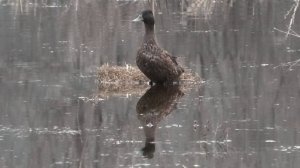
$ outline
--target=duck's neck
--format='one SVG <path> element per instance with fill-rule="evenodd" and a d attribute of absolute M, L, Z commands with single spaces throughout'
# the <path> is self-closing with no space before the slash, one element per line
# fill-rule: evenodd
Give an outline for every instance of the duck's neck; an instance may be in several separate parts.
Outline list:
<path fill-rule="evenodd" d="M 156 44 L 155 36 L 154 31 L 154 25 L 146 25 L 145 23 L 145 32 L 144 39 L 144 43 L 147 43 Z"/>

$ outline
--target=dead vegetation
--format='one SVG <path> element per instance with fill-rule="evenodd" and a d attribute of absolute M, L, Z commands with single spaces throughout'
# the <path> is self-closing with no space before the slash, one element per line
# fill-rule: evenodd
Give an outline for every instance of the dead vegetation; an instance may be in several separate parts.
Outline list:
<path fill-rule="evenodd" d="M 147 81 L 147 78 L 142 74 L 138 68 L 132 66 L 127 64 L 126 66 L 117 66 L 105 64 L 106 65 L 102 65 L 98 70 L 99 82 L 102 84 L 117 85 L 136 84 L 141 84 Z"/>
<path fill-rule="evenodd" d="M 149 80 L 137 67 L 129 65 L 122 66 L 118 66 L 105 64 L 98 68 L 99 94 L 103 97 L 109 97 L 113 95 L 123 96 L 134 95 L 142 95 L 149 86 L 148 84 Z M 201 81 L 199 76 L 195 73 L 192 73 L 190 69 L 186 69 L 186 71 L 181 77 L 180 85 L 182 86 L 183 90 L 187 89 L 194 85 L 200 84 Z"/>

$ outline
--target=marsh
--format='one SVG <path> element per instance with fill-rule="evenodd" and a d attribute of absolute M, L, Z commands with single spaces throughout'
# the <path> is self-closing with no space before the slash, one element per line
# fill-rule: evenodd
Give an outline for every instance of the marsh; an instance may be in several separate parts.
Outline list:
<path fill-rule="evenodd" d="M 276 167 L 297 168 L 300 164 L 300 66 L 300 23 L 299 0 L 232 0 L 224 1 L 202 0 L 162 0 L 158 1 L 86 0 L 62 1 L 38 0 L 0 0 L 0 167 L 14 168 L 19 167 L 29 168 L 52 167 L 171 167 L 244 167 L 251 168 L 260 167 L 269 168 Z M 190 71 L 199 75 L 203 82 L 193 85 L 176 88 L 152 88 L 148 85 L 106 89 L 99 86 L 98 71 L 100 66 L 105 64 L 117 66 L 135 65 L 137 51 L 143 39 L 144 25 L 130 22 L 144 9 L 152 9 L 155 19 L 155 31 L 158 44 L 173 55 L 178 57 L 181 64 Z"/>

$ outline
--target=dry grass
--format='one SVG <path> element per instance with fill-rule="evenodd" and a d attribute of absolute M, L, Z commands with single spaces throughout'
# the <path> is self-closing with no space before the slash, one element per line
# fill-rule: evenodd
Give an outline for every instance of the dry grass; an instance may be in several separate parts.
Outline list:
<path fill-rule="evenodd" d="M 123 66 L 117 66 L 105 64 L 98 68 L 99 93 L 103 97 L 108 97 L 114 95 L 120 96 L 129 95 L 142 95 L 149 86 L 148 84 L 149 80 L 137 67 L 129 65 Z M 196 73 L 192 73 L 190 69 L 185 69 L 186 71 L 181 77 L 181 85 L 184 90 L 201 82 L 200 77 Z"/>
<path fill-rule="evenodd" d="M 99 89 L 100 93 L 101 96 L 108 97 L 113 95 L 117 96 L 121 96 L 130 94 L 141 95 L 148 86 L 147 82 L 147 78 L 141 73 L 140 73 L 139 69 L 129 65 L 123 66 L 115 66 L 106 64 L 99 67 L 98 72 Z"/>
<path fill-rule="evenodd" d="M 102 65 L 98 70 L 99 82 L 103 84 L 115 84 L 119 85 L 128 84 L 139 84 L 143 83 L 148 80 L 147 79 L 140 71 L 138 68 L 131 66 L 127 64 L 126 66 L 116 66 L 105 64 L 106 65 Z"/>

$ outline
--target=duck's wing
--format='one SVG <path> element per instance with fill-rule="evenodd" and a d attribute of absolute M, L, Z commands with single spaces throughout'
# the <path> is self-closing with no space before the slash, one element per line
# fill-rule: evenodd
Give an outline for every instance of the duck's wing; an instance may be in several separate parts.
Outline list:
<path fill-rule="evenodd" d="M 163 54 L 167 56 L 165 57 L 169 57 L 175 65 L 178 65 L 177 61 L 177 57 L 175 56 L 173 56 L 166 51 L 164 50 L 163 52 L 165 53 Z"/>
<path fill-rule="evenodd" d="M 169 64 L 174 64 L 176 68 L 179 73 L 183 73 L 184 72 L 184 68 L 183 70 L 182 66 L 179 65 L 177 61 L 177 57 L 175 56 L 173 56 L 166 51 L 167 50 L 162 50 L 161 58 L 162 57 L 164 58 L 162 59 L 168 60 L 167 62 L 171 63 Z"/>
<path fill-rule="evenodd" d="M 173 56 L 165 50 L 164 50 L 161 48 L 157 46 L 156 47 L 156 54 L 154 54 L 158 56 L 162 58 L 161 59 L 174 63 L 176 65 L 178 65 L 177 58 L 176 56 Z"/>
<path fill-rule="evenodd" d="M 156 45 L 151 44 L 147 44 L 149 45 L 146 45 L 138 51 L 138 57 L 139 55 L 141 56 L 145 59 L 150 59 L 147 61 L 155 63 L 156 68 L 157 67 L 161 67 L 161 69 L 165 69 L 163 68 L 168 67 L 178 68 L 182 69 L 180 65 L 179 65 L 177 61 L 177 57 L 173 56 L 165 50 Z"/>

